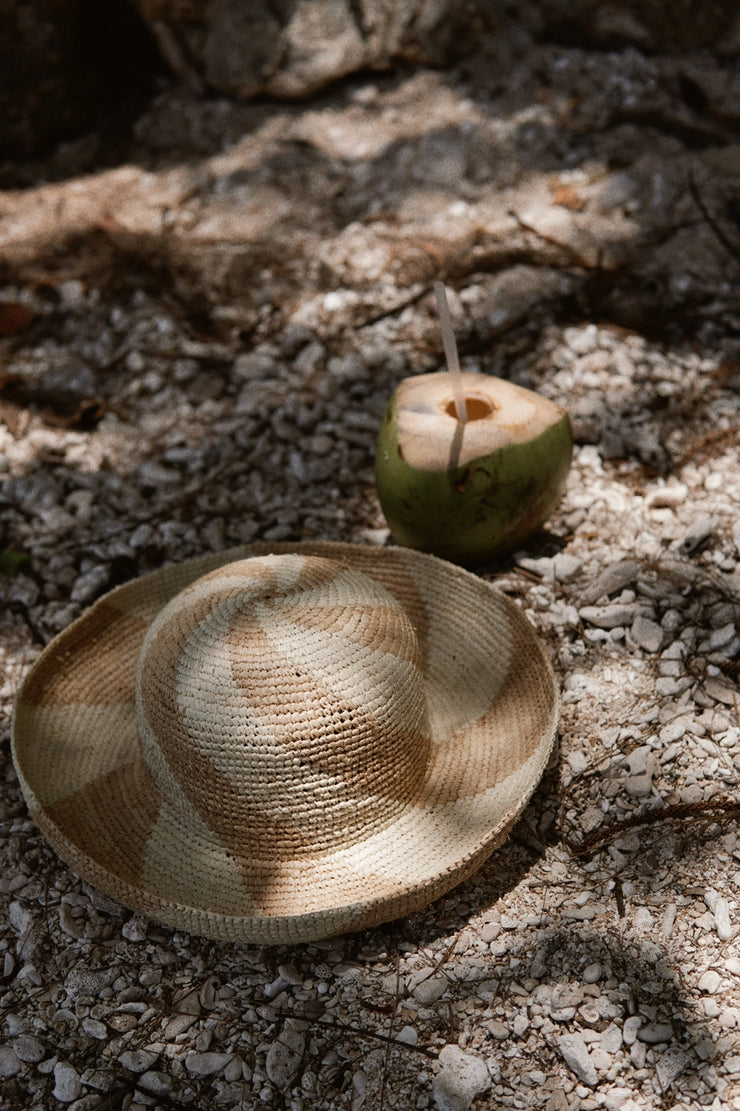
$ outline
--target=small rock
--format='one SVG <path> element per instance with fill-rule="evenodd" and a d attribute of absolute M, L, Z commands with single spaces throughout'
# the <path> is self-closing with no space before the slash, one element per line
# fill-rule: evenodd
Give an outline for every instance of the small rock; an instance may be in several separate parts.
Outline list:
<path fill-rule="evenodd" d="M 670 1042 L 673 1036 L 673 1029 L 672 1024 L 653 1022 L 641 1026 L 637 1033 L 638 1040 L 648 1045 L 655 1045 Z"/>
<path fill-rule="evenodd" d="M 555 574 L 555 567 L 553 558 L 549 557 L 532 558 L 525 556 L 521 556 L 517 560 L 518 565 L 523 569 L 531 573 L 536 575 L 546 581 L 552 581 Z"/>
<path fill-rule="evenodd" d="M 63 1103 L 71 1103 L 79 1097 L 81 1086 L 80 1078 L 73 1066 L 63 1062 L 58 1062 L 54 1068 L 54 1074 L 55 1086 L 52 1094 L 54 1098 Z"/>
<path fill-rule="evenodd" d="M 653 487 L 646 492 L 645 503 L 649 508 L 666 507 L 674 507 L 681 504 L 685 501 L 688 494 L 688 487 L 682 483 L 673 484 L 659 487 Z"/>
<path fill-rule="evenodd" d="M 172 1091 L 172 1081 L 169 1075 L 161 1071 L 154 1070 L 143 1073 L 138 1080 L 138 1086 L 147 1092 L 155 1096 L 166 1096 Z"/>
<path fill-rule="evenodd" d="M 664 631 L 659 624 L 638 613 L 634 620 L 631 629 L 631 635 L 636 644 L 647 652 L 656 654 L 662 646 L 664 638 Z"/>
<path fill-rule="evenodd" d="M 598 961 L 590 964 L 583 970 L 582 977 L 584 983 L 591 984 L 597 983 L 601 979 L 602 971 L 602 966 Z"/>
<path fill-rule="evenodd" d="M 558 1048 L 564 1061 L 577 1077 L 590 1087 L 595 1087 L 598 1081 L 598 1076 L 585 1042 L 580 1034 L 564 1034 L 557 1039 Z"/>
<path fill-rule="evenodd" d="M 583 566 L 582 560 L 566 552 L 562 552 L 553 557 L 554 574 L 557 581 L 564 582 L 569 582 L 578 575 Z"/>
<path fill-rule="evenodd" d="M 0 1046 L 0 1078 L 9 1078 L 18 1074 L 22 1068 L 21 1062 L 15 1050 L 9 1046 Z"/>
<path fill-rule="evenodd" d="M 699 990 L 708 994 L 715 994 L 720 986 L 721 978 L 718 972 L 712 968 L 703 973 L 699 980 L 698 984 Z"/>
<path fill-rule="evenodd" d="M 107 1030 L 105 1024 L 99 1020 L 95 1019 L 90 1016 L 86 1016 L 83 1020 L 82 1025 L 84 1032 L 90 1037 L 100 1040 L 104 1040 L 107 1036 Z"/>
<path fill-rule="evenodd" d="M 209 1051 L 211 1052 L 189 1053 L 185 1060 L 185 1068 L 191 1076 L 207 1077 L 217 1074 L 229 1064 L 233 1058 L 233 1054 Z M 268 1077 L 270 1072 L 268 1067 Z"/>
<path fill-rule="evenodd" d="M 135 942 L 145 941 L 147 937 L 148 925 L 146 920 L 137 915 L 134 915 L 122 925 L 121 932 L 123 937 L 127 940 Z"/>
<path fill-rule="evenodd" d="M 652 773 L 654 762 L 654 757 L 651 749 L 649 745 L 641 745 L 631 751 L 627 758 L 627 762 L 630 775 L 635 776 L 647 775 Z"/>
<path fill-rule="evenodd" d="M 109 985 L 114 980 L 116 975 L 115 971 L 96 972 L 86 969 L 73 969 L 65 979 L 64 984 L 67 993 L 74 998 L 81 996 L 97 996 L 103 988 Z"/>
<path fill-rule="evenodd" d="M 683 717 L 679 717 L 669 722 L 662 727 L 658 735 L 661 745 L 667 746 L 681 739 L 685 734 L 689 725 L 690 719 Z"/>
<path fill-rule="evenodd" d="M 231 1060 L 225 1067 L 223 1071 L 224 1080 L 228 1083 L 235 1083 L 243 1078 L 244 1073 L 242 1060 L 238 1057 L 234 1056 Z"/>
<path fill-rule="evenodd" d="M 550 1002 L 549 1015 L 553 1021 L 564 1022 L 570 1022 L 575 1015 L 577 1008 L 583 1000 L 583 992 L 580 985 L 565 985 L 555 990 Z M 576 919 L 577 911 L 584 908 L 577 908 L 569 913 L 568 918 L 573 917 L 577 920 L 582 920 L 579 914 Z"/>
<path fill-rule="evenodd" d="M 729 906 L 725 899 L 712 889 L 707 889 L 705 896 L 705 902 L 708 908 L 713 915 L 715 928 L 719 938 L 723 941 L 729 940 L 732 936 L 733 931 L 730 917 Z"/>
<path fill-rule="evenodd" d="M 90 601 L 107 586 L 110 578 L 110 569 L 106 566 L 98 566 L 79 576 L 76 581 L 70 595 L 71 600 L 75 602 L 86 603 Z"/>
<path fill-rule="evenodd" d="M 704 515 L 699 515 L 679 541 L 677 545 L 678 549 L 683 553 L 688 554 L 694 551 L 704 544 L 709 538 L 713 529 L 713 523 L 712 519 Z"/>
<path fill-rule="evenodd" d="M 14 899 L 10 904 L 8 911 L 8 919 L 12 927 L 20 934 L 24 933 L 33 923 L 33 916 L 29 908 L 24 904 Z"/>
<path fill-rule="evenodd" d="M 622 1030 L 615 1023 L 611 1023 L 601 1034 L 598 1044 L 602 1050 L 611 1055 L 618 1053 L 622 1047 L 623 1037 Z"/>
<path fill-rule="evenodd" d="M 412 994 L 417 1001 L 424 1006 L 428 1006 L 439 1000 L 447 989 L 448 985 L 448 981 L 444 976 L 434 975 L 430 976 L 425 972 L 412 989 Z"/>
<path fill-rule="evenodd" d="M 41 1061 L 46 1054 L 46 1049 L 43 1043 L 37 1038 L 31 1035 L 21 1034 L 13 1041 L 13 1048 L 18 1058 L 22 1061 L 33 1063 Z"/>
<path fill-rule="evenodd" d="M 581 596 L 582 605 L 586 605 L 596 602 L 600 597 L 612 595 L 633 583 L 639 575 L 640 565 L 634 560 L 621 560 L 608 566 L 597 578 L 591 586 L 584 590 Z"/>
<path fill-rule="evenodd" d="M 433 1092 L 435 1104 L 439 1111 L 468 1111 L 477 1096 L 488 1091 L 491 1085 L 491 1078 L 485 1061 L 481 1058 L 465 1052 L 456 1045 L 448 1044 L 443 1047 L 439 1054 L 440 1070 L 433 1082 Z"/>
<path fill-rule="evenodd" d="M 628 1102 L 632 1103 L 631 1097 L 632 1089 L 621 1087 L 615 1087 L 606 1092 L 604 1098 L 604 1107 L 609 1111 L 623 1111 Z"/>
<path fill-rule="evenodd" d="M 690 1058 L 683 1050 L 677 1047 L 667 1049 L 660 1057 L 656 1065 L 656 1073 L 662 1091 L 666 1092 L 684 1071 L 689 1064 Z"/>
<path fill-rule="evenodd" d="M 644 798 L 650 796 L 652 792 L 652 774 L 642 775 L 629 776 L 624 780 L 626 789 L 629 795 L 635 798 Z"/>
<path fill-rule="evenodd" d="M 616 603 L 599 606 L 588 605 L 580 607 L 579 614 L 582 620 L 601 629 L 610 629 L 622 626 L 631 626 L 637 615 L 636 607 L 632 604 L 622 604 Z"/>
<path fill-rule="evenodd" d="M 303 1032 L 287 1023 L 278 1037 L 268 1049 L 266 1057 L 266 1070 L 269 1080 L 280 1090 L 286 1089 L 296 1077 L 302 1061 L 305 1050 L 305 1036 Z"/>
<path fill-rule="evenodd" d="M 709 651 L 719 651 L 729 645 L 734 639 L 737 632 L 737 628 L 735 622 L 731 622 L 712 632 L 709 638 Z"/>
<path fill-rule="evenodd" d="M 641 1016 L 635 1015 L 626 1019 L 623 1026 L 623 1039 L 626 1045 L 631 1046 L 635 1041 L 643 1021 Z"/>
<path fill-rule="evenodd" d="M 567 754 L 567 761 L 574 776 L 580 775 L 588 769 L 588 756 L 582 750 L 578 749 Z"/>
<path fill-rule="evenodd" d="M 127 1070 L 134 1073 L 142 1073 L 151 1068 L 157 1058 L 157 1054 L 153 1052 L 143 1049 L 134 1049 L 122 1052 L 119 1057 L 119 1063 Z"/>

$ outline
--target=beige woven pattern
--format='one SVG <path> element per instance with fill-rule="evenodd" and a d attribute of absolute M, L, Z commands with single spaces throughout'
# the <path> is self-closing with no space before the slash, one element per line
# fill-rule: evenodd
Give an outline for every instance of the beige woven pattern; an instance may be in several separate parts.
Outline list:
<path fill-rule="evenodd" d="M 502 840 L 527 802 L 548 759 L 556 727 L 557 697 L 551 671 L 534 633 L 515 606 L 484 581 L 451 565 L 411 550 L 318 544 L 258 545 L 186 562 L 128 583 L 101 599 L 46 649 L 28 675 L 17 700 L 13 728 L 13 757 L 31 814 L 57 851 L 79 874 L 125 904 L 168 925 L 212 937 L 266 944 L 308 940 L 384 921 L 420 908 L 473 872 Z"/>

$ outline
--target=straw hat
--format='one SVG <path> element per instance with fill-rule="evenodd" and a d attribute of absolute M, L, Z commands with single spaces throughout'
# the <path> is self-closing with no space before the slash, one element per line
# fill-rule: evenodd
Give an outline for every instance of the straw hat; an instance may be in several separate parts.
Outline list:
<path fill-rule="evenodd" d="M 529 799 L 547 763 L 555 732 L 558 700 L 550 667 L 534 632 L 516 607 L 488 583 L 446 562 L 408 549 L 307 543 L 257 544 L 188 561 L 144 576 L 105 595 L 46 648 L 21 686 L 13 721 L 13 758 L 32 817 L 62 858 L 83 878 L 127 906 L 169 926 L 215 938 L 266 944 L 306 941 L 383 922 L 424 906 L 474 872 L 503 839 Z"/>

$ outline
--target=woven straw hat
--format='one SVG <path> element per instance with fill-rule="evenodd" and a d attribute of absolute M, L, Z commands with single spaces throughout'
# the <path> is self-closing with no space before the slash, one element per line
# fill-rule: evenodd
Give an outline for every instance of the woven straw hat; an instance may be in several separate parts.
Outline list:
<path fill-rule="evenodd" d="M 304 543 L 251 545 L 150 573 L 105 595 L 46 648 L 21 686 L 13 721 L 13 758 L 31 815 L 61 857 L 82 877 L 122 903 L 166 925 L 206 936 L 262 944 L 307 941 L 385 921 L 422 907 L 472 873 L 502 840 L 526 804 L 547 763 L 555 732 L 558 701 L 551 670 L 535 634 L 518 609 L 488 583 L 448 563 L 407 549 Z"/>

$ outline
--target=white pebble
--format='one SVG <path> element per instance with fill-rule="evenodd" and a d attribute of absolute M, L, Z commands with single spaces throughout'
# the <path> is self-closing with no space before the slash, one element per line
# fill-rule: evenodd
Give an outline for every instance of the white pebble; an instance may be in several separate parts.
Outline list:
<path fill-rule="evenodd" d="M 631 626 L 636 616 L 636 610 L 634 605 L 626 605 L 616 603 L 600 606 L 584 606 L 578 611 L 582 620 L 601 629 L 611 629 L 621 626 Z"/>
<path fill-rule="evenodd" d="M 647 491 L 645 499 L 646 504 L 649 508 L 658 507 L 673 507 L 681 504 L 685 501 L 688 494 L 688 487 L 681 483 L 651 488 Z"/>
<path fill-rule="evenodd" d="M 565 1034 L 558 1038 L 558 1048 L 564 1061 L 577 1077 L 590 1087 L 595 1087 L 598 1081 L 598 1076 L 594 1065 L 583 1037 L 578 1034 Z"/>
<path fill-rule="evenodd" d="M 475 1097 L 487 1091 L 491 1085 L 491 1078 L 485 1061 L 481 1058 L 465 1052 L 456 1045 L 448 1044 L 443 1047 L 439 1055 L 440 1071 L 434 1079 L 433 1086 L 434 1101 L 438 1111 L 468 1111 Z"/>
<path fill-rule="evenodd" d="M 584 970 L 582 976 L 583 981 L 588 984 L 593 984 L 597 982 L 601 979 L 602 971 L 602 967 L 599 962 L 595 962 L 588 965 Z"/>
<path fill-rule="evenodd" d="M 578 575 L 583 566 L 582 560 L 566 552 L 562 552 L 553 557 L 554 574 L 557 581 L 564 582 L 569 582 Z"/>
<path fill-rule="evenodd" d="M 722 941 L 729 940 L 733 933 L 729 910 L 729 905 L 725 899 L 712 889 L 708 889 L 705 893 L 705 902 L 708 908 L 713 915 L 715 926 L 718 936 Z"/>
<path fill-rule="evenodd" d="M 54 1069 L 55 1086 L 52 1094 L 54 1098 L 63 1103 L 70 1103 L 78 1098 L 81 1088 L 80 1078 L 73 1066 L 63 1062 L 58 1062 Z"/>
<path fill-rule="evenodd" d="M 721 980 L 719 973 L 713 969 L 709 969 L 703 973 L 699 980 L 698 985 L 700 991 L 710 994 L 715 994 L 719 987 Z"/>

